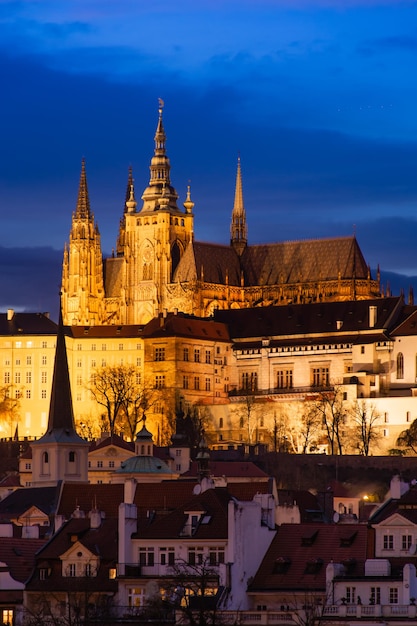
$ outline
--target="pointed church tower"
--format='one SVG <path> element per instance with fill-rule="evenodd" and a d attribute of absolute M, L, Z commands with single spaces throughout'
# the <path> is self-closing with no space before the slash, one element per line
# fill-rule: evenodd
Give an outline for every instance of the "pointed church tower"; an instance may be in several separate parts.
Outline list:
<path fill-rule="evenodd" d="M 39 440 L 32 442 L 32 486 L 52 486 L 61 480 L 81 482 L 88 482 L 88 457 L 89 443 L 80 437 L 75 429 L 64 329 L 61 309 L 60 311 L 51 395 L 47 432 Z"/>
<path fill-rule="evenodd" d="M 158 120 L 154 140 L 154 152 L 150 164 L 150 181 L 142 195 L 143 207 L 138 211 L 134 193 L 133 178 L 129 181 L 124 213 L 120 228 L 117 249 L 117 261 L 123 258 L 123 300 L 119 309 L 126 312 L 123 322 L 130 324 L 144 324 L 167 308 L 173 307 L 168 295 L 167 286 L 172 283 L 175 270 L 187 246 L 193 239 L 194 204 L 191 199 L 189 187 L 183 210 L 177 205 L 178 195 L 170 180 L 170 162 L 166 152 L 166 136 L 163 121 L 163 101 L 159 99 Z"/>
<path fill-rule="evenodd" d="M 240 158 L 239 156 L 238 161 L 236 181 L 234 205 L 232 213 L 231 232 L 231 244 L 239 256 L 241 256 L 247 245 L 247 230 L 246 215 L 244 207 L 243 196 L 241 170 Z"/>
<path fill-rule="evenodd" d="M 99 231 L 94 222 L 94 215 L 91 213 L 87 184 L 85 161 L 83 158 L 82 163 L 76 210 L 73 214 L 69 245 L 65 247 L 62 278 L 62 311 L 64 324 L 92 325 L 102 322 L 102 314 L 104 295 L 102 254 Z"/>

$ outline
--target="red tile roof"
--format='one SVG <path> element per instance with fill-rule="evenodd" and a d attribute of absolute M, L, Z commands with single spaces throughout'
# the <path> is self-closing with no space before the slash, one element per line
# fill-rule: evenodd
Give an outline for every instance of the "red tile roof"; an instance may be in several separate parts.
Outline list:
<path fill-rule="evenodd" d="M 307 589 L 311 591 L 316 590 L 325 591 L 325 581 L 326 567 L 329 562 L 344 563 L 349 564 L 353 575 L 364 575 L 364 562 L 370 555 L 372 530 L 363 525 L 313 524 L 284 524 L 280 527 L 249 588 L 251 592 L 282 590 L 302 591 Z"/>
<path fill-rule="evenodd" d="M 20 582 L 25 582 L 28 578 L 35 564 L 35 556 L 37 552 L 45 543 L 45 539 L 27 539 L 2 537 L 0 540 L 0 562 L 5 562 L 10 569 L 10 573 L 13 578 Z"/>
<path fill-rule="evenodd" d="M 124 499 L 124 484 L 93 484 L 63 483 L 62 490 L 57 510 L 57 514 L 64 515 L 66 519 L 69 519 L 76 508 L 78 507 L 86 514 L 95 507 L 106 514 L 106 518 L 117 518 L 119 505 Z"/>

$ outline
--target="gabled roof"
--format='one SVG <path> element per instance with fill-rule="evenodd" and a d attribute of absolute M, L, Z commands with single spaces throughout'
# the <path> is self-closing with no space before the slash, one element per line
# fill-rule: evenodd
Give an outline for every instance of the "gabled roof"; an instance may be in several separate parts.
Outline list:
<path fill-rule="evenodd" d="M 177 267 L 174 275 L 173 282 L 192 282 L 196 280 L 203 280 L 208 283 L 221 284 L 240 285 L 241 275 L 241 271 L 239 257 L 236 252 L 231 246 L 216 244 L 197 242 L 193 241 L 188 245 Z"/>
<path fill-rule="evenodd" d="M 17 581 L 24 583 L 28 578 L 35 564 L 35 556 L 38 551 L 45 543 L 45 539 L 12 538 L 6 537 L 2 537 L 0 541 L 0 562 L 4 562 L 9 567 L 11 576 Z"/>
<path fill-rule="evenodd" d="M 221 322 L 217 322 L 210 318 L 198 318 L 180 313 L 176 314 L 170 313 L 165 317 L 157 317 L 152 319 L 143 329 L 143 338 L 166 336 L 174 337 L 178 336 L 185 337 L 192 337 L 194 340 L 199 339 L 215 341 L 230 341 L 228 327 Z"/>
<path fill-rule="evenodd" d="M 278 503 L 281 506 L 290 506 L 296 504 L 299 509 L 301 522 L 318 521 L 318 517 L 319 515 L 322 519 L 324 514 L 317 498 L 317 496 L 306 490 L 293 490 L 277 489 Z"/>
<path fill-rule="evenodd" d="M 116 566 L 118 545 L 117 532 L 118 519 L 103 519 L 99 528 L 91 528 L 89 519 L 72 518 L 60 528 L 45 546 L 38 552 L 36 560 L 37 566 L 26 586 L 27 591 L 44 591 L 77 590 L 85 592 L 104 591 L 115 592 L 117 588 L 117 581 L 109 579 L 109 568 Z M 63 576 L 62 569 L 62 563 L 60 557 L 66 553 L 77 540 L 85 547 L 87 551 L 98 557 L 99 567 L 96 576 L 79 576 L 73 577 Z M 48 570 L 48 576 L 41 580 L 39 573 L 40 568 Z"/>
<path fill-rule="evenodd" d="M 251 461 L 209 461 L 209 472 L 212 477 L 223 477 L 230 478 L 234 477 L 249 480 L 255 478 L 259 480 L 262 478 L 267 481 L 269 477 L 268 475 Z M 190 469 L 181 476 L 183 477 L 198 477 L 198 463 L 194 460 L 191 464 Z"/>
<path fill-rule="evenodd" d="M 343 237 L 338 238 L 282 242 L 247 246 L 240 258 L 232 246 L 197 242 L 190 243 L 179 263 L 174 276 L 174 282 L 191 282 L 197 279 L 209 283 L 239 286 L 243 274 L 245 286 L 255 286 L 309 282 L 344 279 L 368 279 L 368 267 L 355 237 Z"/>
<path fill-rule="evenodd" d="M 327 280 L 350 279 L 348 278 L 366 279 L 368 275 L 368 268 L 355 237 L 342 237 L 336 238 L 283 242 L 271 244 L 248 246 L 242 256 L 242 264 L 245 274 L 245 285 L 273 285 L 279 283 L 312 282 Z"/>
<path fill-rule="evenodd" d="M 352 341 L 356 343 L 359 339 L 358 334 L 368 333 L 374 338 L 393 325 L 401 308 L 402 301 L 400 297 L 379 299 L 335 302 L 314 303 L 282 306 L 260 307 L 244 309 L 215 310 L 214 319 L 228 324 L 231 338 L 237 340 L 241 339 L 248 342 L 252 339 L 270 337 L 285 338 L 285 342 L 300 337 L 306 343 L 310 338 L 306 340 L 305 335 L 317 336 L 321 343 L 331 340 L 338 342 Z M 370 316 L 369 312 L 371 306 L 376 308 L 376 320 L 374 325 L 370 325 Z"/>
<path fill-rule="evenodd" d="M 105 448 L 109 448 L 113 446 L 122 450 L 134 453 L 135 445 L 134 447 L 134 442 L 129 442 L 115 433 L 109 436 L 102 439 L 91 442 L 89 450 L 89 453 L 104 449 Z"/>
<path fill-rule="evenodd" d="M 372 525 L 376 525 L 397 513 L 412 523 L 417 525 L 417 486 L 411 486 L 409 490 L 399 499 L 390 499 L 385 502 L 370 516 L 369 521 Z"/>
<path fill-rule="evenodd" d="M 117 518 L 119 504 L 123 502 L 124 494 L 124 484 L 83 484 L 81 489 L 79 484 L 65 482 L 62 487 L 62 490 L 57 510 L 57 514 L 64 515 L 66 519 L 69 519 L 76 508 L 78 507 L 87 514 L 93 508 L 97 508 L 105 513 L 106 518 Z"/>
<path fill-rule="evenodd" d="M 227 539 L 228 531 L 227 517 L 228 509 L 228 503 L 231 497 L 227 489 L 223 488 L 208 489 L 200 494 L 196 495 L 170 513 L 156 512 L 149 516 L 139 516 L 138 523 L 138 534 L 134 537 L 146 540 L 153 539 L 178 539 L 182 537 L 184 528 L 189 518 L 188 512 L 202 512 L 202 518 L 192 534 L 193 540 L 198 541 L 213 539 Z"/>
<path fill-rule="evenodd" d="M 249 592 L 293 591 L 318 590 L 325 592 L 326 586 L 326 565 L 331 562 L 348 564 L 351 575 L 363 575 L 365 559 L 369 556 L 368 550 L 371 544 L 371 530 L 364 525 L 308 524 L 283 524 L 279 528 L 253 580 L 248 589 Z"/>
<path fill-rule="evenodd" d="M 403 306 L 403 308 L 401 317 L 398 321 L 398 325 L 392 330 L 390 334 L 394 337 L 401 336 L 412 336 L 417 334 L 417 306 Z"/>
<path fill-rule="evenodd" d="M 35 506 L 44 513 L 49 516 L 54 514 L 59 496 L 60 485 L 49 487 L 31 487 L 19 489 L 11 493 L 0 502 L 0 519 L 7 520 L 14 519 L 22 515 L 33 506 Z"/>
<path fill-rule="evenodd" d="M 32 335 L 49 335 L 53 336 L 57 334 L 57 324 L 51 320 L 47 314 L 43 313 L 23 313 L 13 312 L 12 318 L 8 320 L 8 313 L 0 313 L 0 336 L 7 336 Z"/>

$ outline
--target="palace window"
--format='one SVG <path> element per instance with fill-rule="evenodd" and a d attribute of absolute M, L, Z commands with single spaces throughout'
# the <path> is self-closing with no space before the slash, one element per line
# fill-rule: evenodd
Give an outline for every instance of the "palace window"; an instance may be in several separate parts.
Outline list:
<path fill-rule="evenodd" d="M 406 550 L 407 551 L 411 548 L 412 542 L 412 536 L 410 535 L 402 535 L 402 550 Z"/>
<path fill-rule="evenodd" d="M 29 384 L 32 382 L 32 373 L 30 372 L 26 372 L 26 383 Z"/>
<path fill-rule="evenodd" d="M 356 595 L 356 587 L 351 586 L 347 586 L 346 589 L 345 595 L 347 604 L 353 604 L 355 603 Z"/>
<path fill-rule="evenodd" d="M 206 364 L 210 364 L 211 362 L 211 351 L 207 350 L 206 349 L 205 356 L 205 360 Z"/>
<path fill-rule="evenodd" d="M 205 389 L 206 391 L 210 391 L 211 389 L 211 382 L 210 378 L 206 378 L 205 381 Z"/>
<path fill-rule="evenodd" d="M 293 386 L 293 370 L 291 369 L 283 369 L 277 371 L 277 389 L 292 388 Z"/>
<path fill-rule="evenodd" d="M 175 563 L 175 551 L 174 547 L 161 547 L 159 550 L 160 560 L 160 564 L 163 565 L 168 565 L 173 566 Z"/>
<path fill-rule="evenodd" d="M 161 389 L 165 387 L 165 376 L 163 375 L 156 375 L 155 378 L 155 388 L 157 389 Z"/>
<path fill-rule="evenodd" d="M 389 604 L 398 604 L 398 588 L 391 588 L 393 587 L 389 588 Z"/>
<path fill-rule="evenodd" d="M 183 350 L 183 360 L 185 361 L 189 361 L 189 348 L 187 347 L 186 346 Z"/>
<path fill-rule="evenodd" d="M 4 375 L 4 383 L 6 384 L 10 384 L 10 372 L 5 372 Z"/>
<path fill-rule="evenodd" d="M 199 390 L 200 388 L 200 379 L 197 375 L 195 378 L 194 376 L 194 388 L 195 390 Z"/>
<path fill-rule="evenodd" d="M 209 550 L 209 563 L 211 566 L 220 564 L 225 562 L 225 552 L 223 547 L 211 547 Z"/>
<path fill-rule="evenodd" d="M 256 372 L 243 372 L 242 375 L 242 389 L 246 390 L 247 391 L 256 391 L 258 388 L 258 376 Z"/>
<path fill-rule="evenodd" d="M 381 603 L 381 588 L 379 587 L 371 587 L 370 600 L 370 604 L 372 605 L 376 605 Z"/>
<path fill-rule="evenodd" d="M 154 566 L 155 561 L 154 556 L 154 548 L 152 547 L 140 547 L 139 550 L 139 564 L 143 566 Z"/>
<path fill-rule="evenodd" d="M 401 352 L 397 354 L 397 359 L 396 364 L 397 362 L 396 373 L 396 378 L 399 379 L 403 379 L 404 377 L 404 359 L 403 352 L 402 354 Z"/>
<path fill-rule="evenodd" d="M 41 364 L 44 366 L 48 365 L 47 364 L 47 356 L 43 355 L 41 360 Z"/>
<path fill-rule="evenodd" d="M 383 536 L 383 549 L 386 550 L 393 550 L 394 548 L 394 539 L 393 535 L 388 535 L 388 534 Z"/>
<path fill-rule="evenodd" d="M 194 362 L 200 362 L 200 350 L 196 348 L 195 350 L 194 348 Z"/>
<path fill-rule="evenodd" d="M 329 378 L 329 367 L 313 367 L 312 370 L 312 386 L 317 387 L 325 387 L 329 386 L 330 379 Z"/>
<path fill-rule="evenodd" d="M 154 360 L 157 361 L 165 361 L 165 348 L 157 347 L 159 348 L 155 348 L 154 353 Z"/>
<path fill-rule="evenodd" d="M 188 389 L 189 387 L 189 377 L 186 375 L 184 375 L 183 378 L 183 389 Z"/>

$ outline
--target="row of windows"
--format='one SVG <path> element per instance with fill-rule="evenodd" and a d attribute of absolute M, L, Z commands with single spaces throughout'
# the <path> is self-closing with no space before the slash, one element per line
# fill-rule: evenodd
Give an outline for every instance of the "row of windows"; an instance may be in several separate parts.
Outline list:
<path fill-rule="evenodd" d="M 183 389 L 189 389 L 190 387 L 190 378 L 188 375 L 184 375 L 183 378 Z M 193 386 L 194 390 L 200 390 L 200 377 L 196 376 L 194 377 L 193 378 Z M 211 391 L 211 379 L 209 378 L 205 378 L 205 391 Z"/>
<path fill-rule="evenodd" d="M 32 348 L 35 346 L 34 345 L 33 341 L 29 340 L 25 342 L 24 346 L 22 341 L 19 340 L 14 343 L 14 347 L 19 349 L 24 347 L 28 348 Z M 45 350 L 48 346 L 47 341 L 42 341 L 41 344 L 41 348 Z M 12 347 L 11 342 L 6 341 L 4 345 L 5 348 L 9 348 Z"/>
<path fill-rule="evenodd" d="M 83 344 L 79 343 L 78 343 L 76 347 L 77 351 L 81 351 L 83 348 Z M 96 351 L 97 349 L 97 344 L 93 343 L 90 347 L 91 351 Z M 118 346 L 118 350 L 124 350 L 125 343 L 119 343 Z M 101 351 L 106 351 L 107 349 L 107 344 L 101 344 Z M 140 350 L 142 349 L 142 345 L 140 344 L 136 344 L 136 350 Z M 88 345 L 87 348 L 88 350 Z"/>
<path fill-rule="evenodd" d="M 394 550 L 394 536 L 389 534 L 383 535 L 383 550 Z M 412 535 L 407 534 L 401 536 L 401 550 L 406 550 L 407 551 L 411 548 L 413 541 Z"/>
<path fill-rule="evenodd" d="M 22 383 L 22 378 L 24 378 L 27 385 L 32 383 L 32 372 L 28 371 L 29 372 L 25 372 L 25 376 L 22 376 L 22 372 L 15 372 L 14 377 L 14 384 L 18 384 Z M 11 384 L 11 373 L 7 370 L 4 374 L 4 384 Z M 41 372 L 41 383 L 47 384 L 47 372 Z"/>
<path fill-rule="evenodd" d="M 259 422 L 258 426 L 261 428 L 265 427 L 264 426 L 264 417 L 262 414 L 259 418 Z M 244 429 L 245 421 L 244 417 L 240 417 L 239 422 L 239 426 L 242 430 L 243 427 Z M 221 430 L 224 426 L 224 418 L 220 416 L 219 421 L 219 427 Z"/>
<path fill-rule="evenodd" d="M 329 367 L 314 367 L 311 371 L 311 385 L 315 387 L 327 387 L 330 383 L 330 374 Z M 289 368 L 277 370 L 276 375 L 275 387 L 278 389 L 287 389 L 293 387 L 293 370 Z M 255 372 L 243 372 L 241 375 L 241 389 L 252 391 L 257 391 L 258 387 L 258 374 Z"/>
<path fill-rule="evenodd" d="M 14 399 L 19 399 L 23 398 L 30 399 L 32 398 L 32 391 L 31 389 L 27 389 L 23 390 L 21 389 L 18 389 L 14 390 Z M 47 390 L 42 388 L 41 393 L 41 399 L 47 399 Z"/>
<path fill-rule="evenodd" d="M 217 565 L 225 562 L 225 552 L 223 547 L 210 547 L 208 550 L 201 546 L 192 546 L 188 548 L 188 565 L 201 565 L 207 562 L 209 565 Z M 155 559 L 155 547 L 139 547 L 138 561 L 140 565 L 152 567 L 156 564 Z M 164 565 L 175 565 L 175 547 L 161 547 L 159 550 L 159 564 Z"/>
<path fill-rule="evenodd" d="M 48 359 L 46 355 L 42 355 L 41 358 L 41 365 L 46 366 L 48 363 Z M 26 358 L 26 364 L 27 366 L 31 366 L 33 362 L 32 355 L 28 355 Z M 11 362 L 9 358 L 5 358 L 4 364 L 6 367 L 10 366 Z M 17 366 L 21 366 L 21 361 L 23 361 L 19 358 L 15 358 L 15 365 Z"/>
<path fill-rule="evenodd" d="M 344 599 L 347 604 L 360 604 L 362 601 L 361 597 L 356 592 L 356 587 L 352 586 L 347 586 L 345 590 L 345 597 Z M 381 604 L 381 587 L 371 586 L 370 589 L 369 604 L 374 605 Z M 398 604 L 399 598 L 399 591 L 397 587 L 390 587 L 388 591 L 389 596 L 388 599 L 390 604 Z"/>

